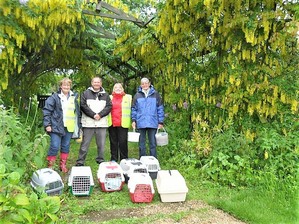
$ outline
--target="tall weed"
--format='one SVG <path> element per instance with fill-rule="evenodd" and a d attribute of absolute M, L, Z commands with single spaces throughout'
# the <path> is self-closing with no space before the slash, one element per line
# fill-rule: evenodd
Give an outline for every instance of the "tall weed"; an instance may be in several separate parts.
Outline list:
<path fill-rule="evenodd" d="M 31 125 L 23 125 L 19 116 L 14 113 L 13 109 L 7 110 L 0 108 L 0 194 L 0 201 L 2 209 L 0 211 L 0 223 L 53 223 L 59 218 L 54 214 L 58 212 L 60 205 L 60 201 L 59 197 L 52 197 L 50 198 L 45 194 L 38 195 L 32 191 L 31 187 L 28 187 L 29 179 L 35 170 L 43 167 L 47 143 L 47 136 L 43 134 L 32 135 Z"/>

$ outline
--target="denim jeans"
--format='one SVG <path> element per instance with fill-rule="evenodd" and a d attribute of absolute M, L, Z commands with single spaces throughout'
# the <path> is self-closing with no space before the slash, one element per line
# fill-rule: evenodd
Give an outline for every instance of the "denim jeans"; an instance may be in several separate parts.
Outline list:
<path fill-rule="evenodd" d="M 56 156 L 60 150 L 61 153 L 69 153 L 70 145 L 70 141 L 73 133 L 72 132 L 68 132 L 66 128 L 65 129 L 65 135 L 63 136 L 59 135 L 55 133 L 50 133 L 50 139 L 51 137 L 50 143 L 50 147 L 48 151 L 48 156 Z"/>
<path fill-rule="evenodd" d="M 144 156 L 146 156 L 146 132 L 148 137 L 149 143 L 149 148 L 150 156 L 155 156 L 153 157 L 157 158 L 156 145 L 156 141 L 155 136 L 157 129 L 153 128 L 141 128 L 143 129 L 138 129 L 140 133 L 139 144 L 139 157 Z"/>

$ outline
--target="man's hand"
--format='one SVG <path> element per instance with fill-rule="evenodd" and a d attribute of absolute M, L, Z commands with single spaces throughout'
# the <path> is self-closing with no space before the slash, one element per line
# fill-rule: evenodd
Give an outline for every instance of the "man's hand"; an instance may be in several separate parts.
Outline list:
<path fill-rule="evenodd" d="M 132 122 L 132 128 L 135 129 L 136 129 L 136 122 Z"/>
<path fill-rule="evenodd" d="M 98 114 L 95 114 L 94 117 L 95 120 L 100 120 L 101 118 L 102 117 Z"/>
<path fill-rule="evenodd" d="M 158 124 L 158 129 L 161 129 L 165 126 L 163 124 Z"/>

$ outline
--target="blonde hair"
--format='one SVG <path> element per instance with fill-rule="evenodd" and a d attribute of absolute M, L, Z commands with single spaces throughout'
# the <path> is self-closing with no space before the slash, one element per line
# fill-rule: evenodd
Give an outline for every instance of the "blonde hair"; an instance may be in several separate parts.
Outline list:
<path fill-rule="evenodd" d="M 66 83 L 70 85 L 71 86 L 72 85 L 72 81 L 68 78 L 64 78 L 59 82 L 59 86 L 61 86 Z"/>
<path fill-rule="evenodd" d="M 114 92 L 117 85 L 119 85 L 121 88 L 123 92 L 124 90 L 124 89 L 121 83 L 115 83 L 113 87 L 113 92 Z"/>

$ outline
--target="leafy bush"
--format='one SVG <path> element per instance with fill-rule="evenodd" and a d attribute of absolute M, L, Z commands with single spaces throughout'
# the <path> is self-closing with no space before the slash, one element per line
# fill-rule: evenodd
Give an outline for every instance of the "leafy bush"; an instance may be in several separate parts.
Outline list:
<path fill-rule="evenodd" d="M 264 186 L 265 189 L 271 190 L 284 188 L 285 191 L 290 190 L 294 191 L 296 187 L 296 179 L 298 167 L 299 139 L 298 125 L 293 122 L 283 122 L 283 124 L 275 122 L 261 123 L 257 121 L 243 118 L 243 126 L 240 128 L 239 126 L 235 127 L 232 123 L 223 123 L 221 127 L 211 127 L 206 121 L 199 118 L 194 122 L 192 134 L 190 140 L 182 139 L 182 135 L 176 131 L 181 129 L 181 123 L 173 123 L 169 125 L 173 131 L 170 136 L 171 142 L 168 147 L 164 149 L 163 158 L 176 165 L 186 167 L 190 166 L 198 168 L 202 179 L 211 180 L 221 185 L 237 187 L 244 186 Z M 173 112 L 170 116 L 176 116 Z M 293 121 L 291 118 L 287 120 Z"/>
<path fill-rule="evenodd" d="M 241 134 L 237 133 L 232 130 L 226 130 L 228 131 L 219 134 L 212 139 L 212 152 L 206 158 L 202 158 L 202 162 L 201 173 L 205 176 L 223 185 L 234 186 L 247 185 L 251 182 L 253 175 L 253 170 L 250 165 L 251 159 L 254 155 L 254 150 L 252 150 L 248 140 Z"/>
<path fill-rule="evenodd" d="M 28 184 L 33 172 L 43 166 L 46 150 L 47 142 L 46 135 L 38 135 L 32 136 L 30 130 L 31 128 L 24 125 L 20 122 L 20 118 L 14 114 L 13 110 L 5 110 L 4 108 L 0 108 L 0 192 L 0 202 L 1 206 L 0 213 L 0 223 L 52 223 L 57 220 L 57 216 L 54 214 L 58 212 L 60 205 L 60 201 L 59 197 L 48 197 L 45 193 L 37 195 Z"/>

